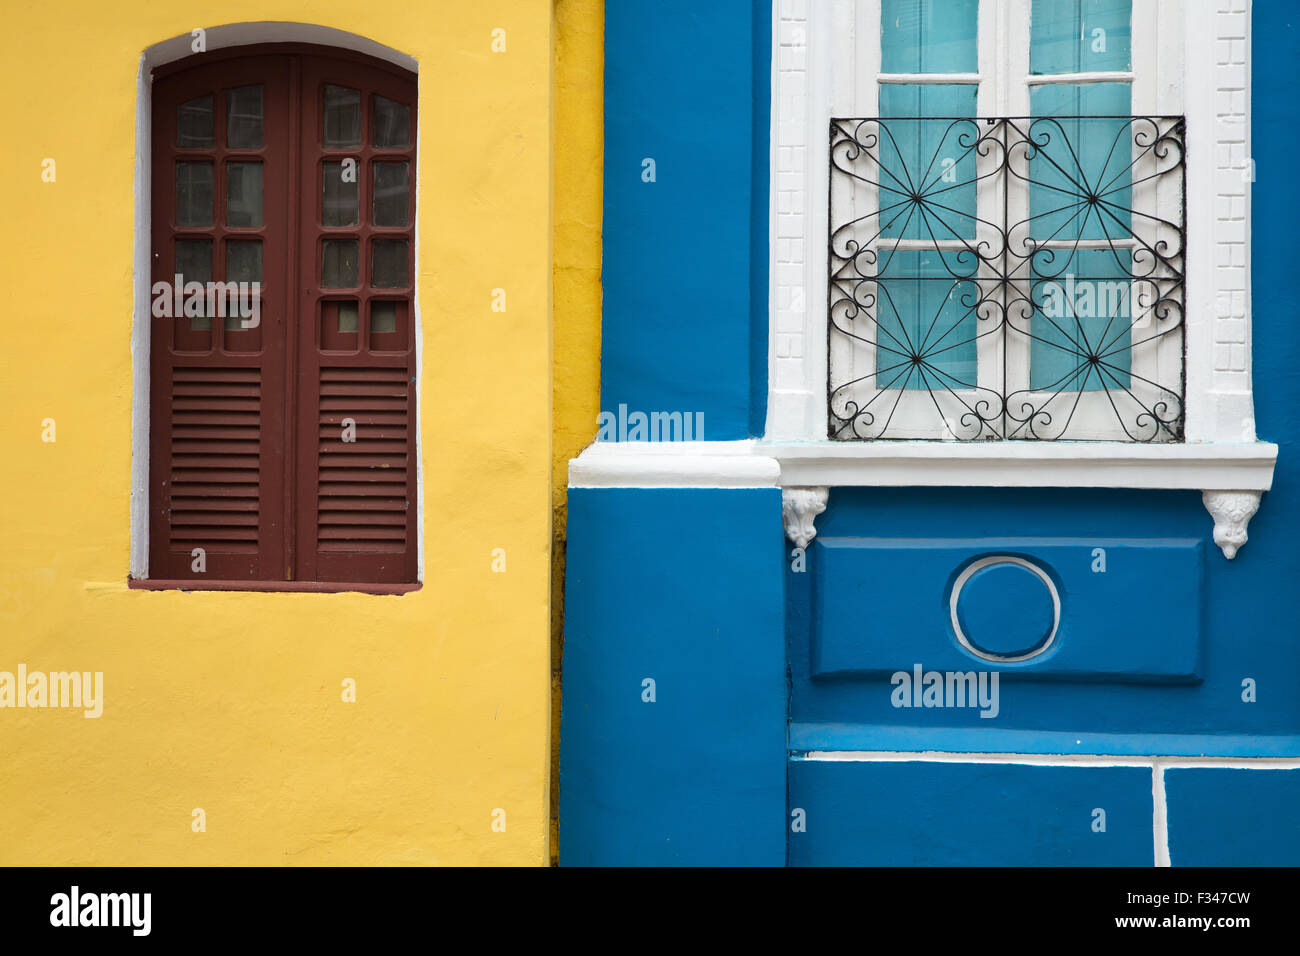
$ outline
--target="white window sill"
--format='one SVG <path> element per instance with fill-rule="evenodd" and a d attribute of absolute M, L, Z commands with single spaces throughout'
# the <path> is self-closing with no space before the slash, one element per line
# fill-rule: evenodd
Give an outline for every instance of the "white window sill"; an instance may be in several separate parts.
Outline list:
<path fill-rule="evenodd" d="M 1223 489 L 1261 491 L 1270 489 L 1278 447 L 1268 442 L 1140 445 L 1118 442 L 874 442 L 758 442 L 754 451 L 779 460 L 782 486 L 813 485 L 1041 487 L 1096 487 L 1158 489 Z"/>

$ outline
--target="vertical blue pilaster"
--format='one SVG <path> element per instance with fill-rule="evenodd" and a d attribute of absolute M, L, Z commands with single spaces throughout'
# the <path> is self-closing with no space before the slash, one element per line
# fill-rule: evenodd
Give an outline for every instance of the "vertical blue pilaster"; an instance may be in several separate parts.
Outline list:
<path fill-rule="evenodd" d="M 785 859 L 785 801 L 786 695 L 780 490 L 774 489 L 570 489 L 569 502 L 560 800 L 560 857 L 564 865 L 782 865 Z"/>
<path fill-rule="evenodd" d="M 734 440 L 761 433 L 767 388 L 768 124 L 770 89 L 770 3 L 766 0 L 664 0 L 606 4 L 603 266 L 602 409 L 702 412 L 707 440 Z"/>

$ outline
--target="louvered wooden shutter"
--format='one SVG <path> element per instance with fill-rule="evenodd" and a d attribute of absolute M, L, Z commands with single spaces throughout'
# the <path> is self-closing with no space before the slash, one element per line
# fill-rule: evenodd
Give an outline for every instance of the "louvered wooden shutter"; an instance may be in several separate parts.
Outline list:
<path fill-rule="evenodd" d="M 229 580 L 277 580 L 285 577 L 285 329 L 289 286 L 285 270 L 289 252 L 288 73 L 283 57 L 249 57 L 181 70 L 156 81 L 153 92 L 152 281 L 172 284 L 177 273 L 200 283 L 248 273 L 260 249 L 261 278 L 260 324 L 251 330 L 213 315 L 154 317 L 151 338 L 150 577 L 201 582 Z M 261 225 L 237 225 L 252 218 L 236 179 L 251 165 L 260 167 L 262 184 Z M 257 121 L 254 91 L 260 91 L 261 121 Z"/>
<path fill-rule="evenodd" d="M 302 234 L 314 236 L 312 258 L 305 260 L 301 313 L 312 319 L 300 342 L 299 433 L 316 439 L 299 444 L 298 550 L 301 577 L 310 581 L 403 582 L 416 579 L 416 495 L 414 326 L 414 159 L 416 90 L 413 78 L 383 69 L 351 67 L 332 59 L 304 58 L 303 89 L 315 93 L 315 107 L 303 111 Z M 322 205 L 326 177 L 344 157 L 357 160 L 360 214 L 355 225 L 325 226 Z M 362 104 L 360 142 L 355 146 L 329 146 L 324 125 L 326 92 L 345 101 L 353 90 Z M 346 289 L 328 281 L 324 245 L 329 240 L 357 242 L 356 285 Z M 406 165 L 405 187 L 390 174 Z M 356 319 L 340 321 L 342 311 Z"/>
<path fill-rule="evenodd" d="M 150 578 L 206 584 L 251 581 L 338 584 L 404 584 L 416 581 L 414 318 L 415 78 L 409 73 L 355 53 L 318 54 L 322 47 L 278 47 L 256 51 L 218 51 L 160 70 L 153 89 L 153 281 L 170 283 L 177 270 L 196 281 L 232 279 L 253 267 L 250 255 L 260 250 L 261 324 L 256 330 L 208 317 L 155 317 L 151 337 Z M 249 164 L 261 170 L 261 217 L 250 217 Z M 337 186 L 343 160 L 356 162 L 355 196 Z M 333 280 L 326 283 L 326 246 L 331 243 Z M 195 549 L 202 549 L 204 570 L 196 569 Z M 332 124 L 326 136 L 327 90 Z M 337 254 L 355 242 L 355 256 Z M 352 202 L 356 215 L 339 217 Z"/>
<path fill-rule="evenodd" d="M 317 410 L 319 439 L 315 452 L 317 475 L 313 511 L 306 510 L 315 543 L 317 580 L 392 581 L 409 580 L 414 498 L 412 436 L 413 389 L 407 367 L 361 366 L 327 366 L 319 369 Z M 355 421 L 355 441 L 342 441 L 343 419 Z"/>

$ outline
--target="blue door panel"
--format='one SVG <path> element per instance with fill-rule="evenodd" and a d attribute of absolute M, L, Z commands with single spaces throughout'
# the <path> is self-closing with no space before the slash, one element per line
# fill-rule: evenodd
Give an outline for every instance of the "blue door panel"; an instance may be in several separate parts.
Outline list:
<path fill-rule="evenodd" d="M 1079 767 L 965 763 L 796 760 L 789 767 L 791 822 L 790 865 L 990 865 L 1151 866 L 1154 860 L 1152 771 L 1139 767 Z"/>
<path fill-rule="evenodd" d="M 786 684 L 782 621 L 780 494 L 778 490 L 574 489 L 569 492 L 560 790 L 560 858 L 565 865 L 780 865 L 784 859 Z"/>

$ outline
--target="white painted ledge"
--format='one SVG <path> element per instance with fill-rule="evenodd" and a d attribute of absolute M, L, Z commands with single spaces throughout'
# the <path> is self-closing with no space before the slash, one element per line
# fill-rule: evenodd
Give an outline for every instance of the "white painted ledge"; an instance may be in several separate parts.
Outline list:
<path fill-rule="evenodd" d="M 749 440 L 728 442 L 595 442 L 569 463 L 570 487 L 775 487 L 842 486 L 1011 487 L 1053 487 L 1265 491 L 1270 489 L 1279 447 L 1268 442 L 1139 445 L 1114 442 L 787 442 Z"/>
<path fill-rule="evenodd" d="M 718 488 L 773 488 L 779 485 L 781 472 L 779 463 L 773 458 L 756 451 L 754 441 L 730 442 L 594 442 L 569 463 L 569 487 Z"/>
<path fill-rule="evenodd" d="M 1107 487 L 1114 488 L 1266 491 L 1271 485 L 1278 449 L 1272 442 L 1137 445 L 1117 442 L 876 442 L 755 442 L 754 453 L 774 457 L 780 464 L 782 486 Z"/>

